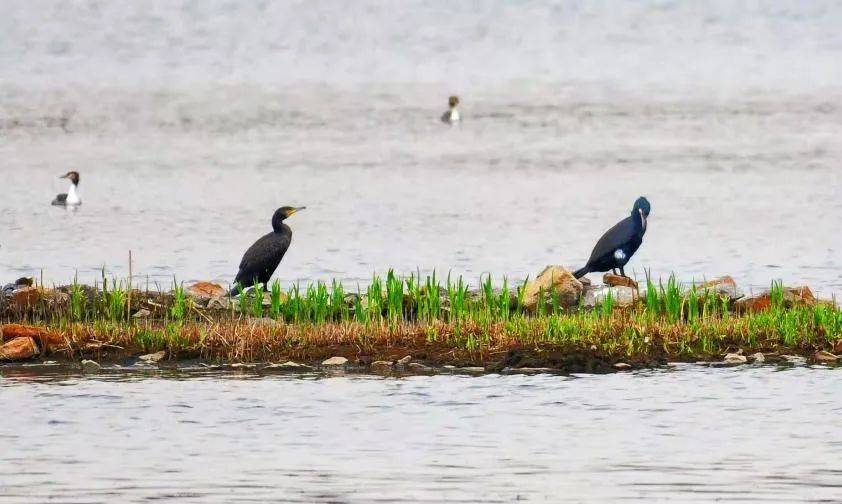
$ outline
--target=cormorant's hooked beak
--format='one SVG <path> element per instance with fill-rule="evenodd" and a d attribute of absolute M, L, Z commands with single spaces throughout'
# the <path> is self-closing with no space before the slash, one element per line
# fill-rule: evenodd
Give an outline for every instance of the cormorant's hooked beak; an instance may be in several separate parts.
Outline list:
<path fill-rule="evenodd" d="M 306 205 L 301 207 L 294 208 L 287 213 L 287 217 L 291 216 L 301 210 L 302 210 L 306 209 Z"/>
<path fill-rule="evenodd" d="M 66 179 L 70 177 L 70 175 L 68 172 L 67 174 L 57 177 L 61 179 Z"/>
<path fill-rule="evenodd" d="M 638 210 L 641 220 L 642 227 L 645 229 L 647 224 L 647 218 L 642 209 L 638 209 Z"/>

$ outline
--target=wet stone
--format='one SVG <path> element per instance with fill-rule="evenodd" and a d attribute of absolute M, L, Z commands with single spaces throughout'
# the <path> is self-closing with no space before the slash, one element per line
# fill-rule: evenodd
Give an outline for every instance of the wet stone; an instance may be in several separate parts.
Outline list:
<path fill-rule="evenodd" d="M 474 374 L 478 374 L 486 372 L 484 367 L 468 367 L 459 367 L 453 368 L 453 372 L 459 373 Z"/>
<path fill-rule="evenodd" d="M 244 370 L 252 369 L 256 369 L 259 365 L 255 363 L 234 363 L 229 366 L 233 369 L 246 369 Z"/>
<path fill-rule="evenodd" d="M 813 354 L 812 358 L 815 362 L 822 363 L 835 363 L 839 361 L 839 357 L 829 352 L 825 351 L 818 351 Z"/>
<path fill-rule="evenodd" d="M 287 361 L 282 363 L 274 363 L 264 367 L 263 369 L 269 370 L 290 371 L 303 371 L 310 370 L 313 368 L 307 365 L 298 363 L 291 361 Z"/>
<path fill-rule="evenodd" d="M 392 362 L 384 361 L 380 361 L 376 361 L 372 362 L 370 366 L 370 370 L 375 373 L 387 373 L 392 371 Z"/>
<path fill-rule="evenodd" d="M 335 356 L 325 360 L 320 364 L 323 366 L 343 366 L 348 363 L 348 359 L 344 357 L 339 356 Z"/>
<path fill-rule="evenodd" d="M 167 354 L 164 350 L 153 353 L 142 355 L 138 358 L 140 361 L 148 363 L 157 363 L 165 359 Z"/>
<path fill-rule="evenodd" d="M 27 360 L 34 357 L 39 354 L 38 346 L 32 337 L 19 337 L 9 340 L 0 347 L 0 361 L 14 361 Z"/>
<path fill-rule="evenodd" d="M 763 363 L 767 360 L 763 353 L 757 352 L 759 353 L 752 354 L 749 358 L 752 362 L 757 363 Z"/>
<path fill-rule="evenodd" d="M 430 373 L 436 371 L 432 367 L 416 362 L 412 362 L 407 365 L 408 370 L 414 373 Z"/>
<path fill-rule="evenodd" d="M 529 367 L 515 368 L 507 367 L 502 370 L 502 374 L 522 374 L 526 375 L 543 374 L 551 374 L 557 371 L 551 368 L 539 367 Z"/>
<path fill-rule="evenodd" d="M 737 353 L 729 353 L 725 355 L 725 356 L 722 362 L 725 364 L 735 365 L 739 364 L 743 364 L 747 362 L 747 357 Z"/>
<path fill-rule="evenodd" d="M 802 365 L 806 363 L 806 359 L 804 357 L 792 355 L 780 355 L 781 359 L 791 364 L 798 365 Z"/>
<path fill-rule="evenodd" d="M 618 370 L 623 371 L 632 369 L 632 367 L 630 364 L 622 362 L 618 362 L 613 365 L 614 368 Z"/>
<path fill-rule="evenodd" d="M 90 373 L 95 373 L 101 370 L 102 366 L 95 361 L 86 359 L 81 361 L 81 367 L 83 372 Z"/>

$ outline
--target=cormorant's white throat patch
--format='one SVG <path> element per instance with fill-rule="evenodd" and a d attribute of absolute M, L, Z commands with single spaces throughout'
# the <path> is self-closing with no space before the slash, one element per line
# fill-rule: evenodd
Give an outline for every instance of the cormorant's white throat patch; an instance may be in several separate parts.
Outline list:
<path fill-rule="evenodd" d="M 621 249 L 616 249 L 613 255 L 615 259 L 619 261 L 623 261 L 626 259 L 626 255 L 624 251 Z"/>

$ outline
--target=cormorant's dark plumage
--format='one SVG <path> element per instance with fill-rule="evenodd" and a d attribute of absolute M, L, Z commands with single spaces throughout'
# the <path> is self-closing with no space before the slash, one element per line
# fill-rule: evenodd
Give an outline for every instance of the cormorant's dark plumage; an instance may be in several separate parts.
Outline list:
<path fill-rule="evenodd" d="M 586 265 L 574 273 L 575 278 L 580 278 L 590 272 L 603 272 L 619 268 L 621 275 L 625 276 L 624 266 L 641 245 L 643 236 L 646 230 L 646 223 L 650 210 L 650 205 L 646 197 L 641 197 L 636 200 L 630 215 L 605 232 L 596 244 Z"/>
<path fill-rule="evenodd" d="M 272 218 L 273 231 L 258 239 L 245 253 L 241 261 L 235 282 L 243 289 L 259 283 L 266 286 L 290 245 L 293 231 L 282 221 L 305 207 L 296 208 L 287 206 L 277 209 Z M 237 287 L 231 290 L 232 295 L 237 293 Z"/>

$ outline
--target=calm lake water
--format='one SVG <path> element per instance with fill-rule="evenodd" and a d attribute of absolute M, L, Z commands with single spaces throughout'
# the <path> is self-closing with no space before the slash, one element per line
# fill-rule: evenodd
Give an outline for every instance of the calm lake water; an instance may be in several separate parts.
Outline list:
<path fill-rule="evenodd" d="M 842 497 L 842 411 L 837 392 L 842 369 L 751 367 L 712 369 L 689 366 L 681 370 L 595 376 L 443 376 L 390 379 L 370 377 L 274 377 L 205 375 L 182 379 L 117 374 L 102 376 L 15 376 L 7 371 L 0 381 L 0 401 L 6 412 L 0 425 L 0 502 L 141 502 L 174 500 L 181 502 L 670 502 L 838 502 Z"/>
<path fill-rule="evenodd" d="M 0 199 L 0 280 L 42 275 L 49 284 L 96 280 L 104 266 L 109 275 L 126 276 L 130 249 L 136 275 L 168 287 L 173 279 L 231 282 L 244 249 L 269 229 L 270 215 L 281 204 L 309 206 L 291 220 L 294 242 L 277 275 L 283 283 L 339 278 L 352 286 L 392 267 L 402 273 L 452 270 L 475 284 L 482 273 L 518 280 L 551 264 L 579 267 L 602 232 L 628 213 L 636 196 L 647 195 L 654 206 L 648 235 L 628 271 L 666 276 L 675 271 L 686 281 L 731 273 L 744 287 L 766 287 L 772 279 L 809 284 L 826 296 L 842 292 L 842 272 L 839 268 L 842 173 L 842 6 L 837 2 L 775 2 L 749 8 L 733 2 L 690 4 L 679 2 L 529 2 L 515 6 L 501 0 L 463 7 L 442 1 L 415 1 L 397 8 L 384 2 L 354 2 L 338 17 L 331 2 L 76 2 L 7 0 L 0 26 L 0 149 L 3 195 Z M 53 196 L 67 186 L 56 178 L 71 168 L 81 171 L 83 207 L 73 214 L 48 205 Z M 464 124 L 452 129 L 437 121 L 451 93 L 462 95 Z"/>
<path fill-rule="evenodd" d="M 338 278 L 352 289 L 376 272 L 453 271 L 475 284 L 484 272 L 518 281 L 550 264 L 581 267 L 599 234 L 628 213 L 635 198 L 645 194 L 652 203 L 649 231 L 627 272 L 665 277 L 674 271 L 685 281 L 730 274 L 745 288 L 765 288 L 772 279 L 809 284 L 823 296 L 842 294 L 842 197 L 842 5 L 837 1 L 733 2 L 729 1 L 537 2 L 357 1 L 338 6 L 335 2 L 119 1 L 3 0 L 0 32 L 0 284 L 27 274 L 58 284 L 127 274 L 130 249 L 137 278 L 167 288 L 174 279 L 231 282 L 243 251 L 269 228 L 270 214 L 282 204 L 309 207 L 290 220 L 294 241 L 276 276 L 285 284 Z M 839 370 L 753 368 L 692 370 L 580 377 L 256 378 L 211 375 L 186 379 L 155 377 L 0 377 L 0 502 L 262 501 L 539 501 L 556 502 L 841 501 Z M 69 213 L 48 203 L 67 186 L 56 178 L 70 169 L 81 171 L 82 209 Z M 464 123 L 452 129 L 438 122 L 450 94 L 461 95 Z"/>

